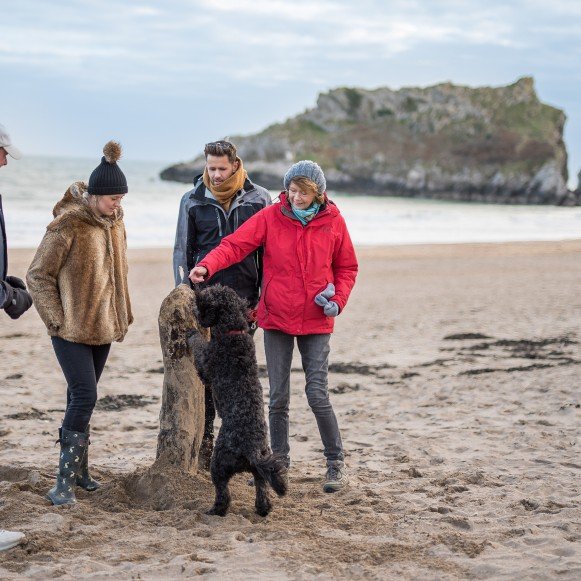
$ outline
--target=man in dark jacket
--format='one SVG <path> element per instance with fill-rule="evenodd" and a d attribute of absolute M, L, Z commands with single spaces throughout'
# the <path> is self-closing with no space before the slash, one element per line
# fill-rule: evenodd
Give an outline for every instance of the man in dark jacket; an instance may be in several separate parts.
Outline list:
<path fill-rule="evenodd" d="M 187 281 L 190 270 L 221 242 L 222 238 L 233 232 L 249 218 L 272 203 L 269 191 L 255 184 L 250 180 L 234 145 L 228 141 L 222 140 L 206 144 L 204 151 L 206 162 L 204 173 L 194 179 L 194 188 L 183 196 L 180 205 L 173 259 L 175 286 Z M 259 299 L 262 267 L 262 250 L 258 250 L 240 262 L 223 271 L 211 280 L 210 284 L 220 283 L 235 290 L 239 296 L 247 300 L 249 307 L 249 329 L 252 334 L 256 329 L 254 312 Z M 213 446 L 213 427 L 215 412 L 211 391 L 207 389 L 205 398 L 206 410 L 205 429 L 200 456 L 200 464 L 208 466 Z"/>
<path fill-rule="evenodd" d="M 2 198 L 0 194 L 0 297 L 0 307 L 13 319 L 19 318 L 32 304 L 32 300 L 26 289 L 25 283 L 19 278 L 7 275 L 7 247 L 6 232 L 2 204 Z M 21 156 L 20 152 L 12 143 L 10 137 L 3 125 L 0 125 L 0 168 L 8 164 L 8 155 L 18 160 Z"/>
<path fill-rule="evenodd" d="M 17 277 L 7 276 L 7 248 L 6 233 L 2 205 L 2 198 L 0 194 L 0 306 L 13 320 L 19 317 L 33 304 L 23 281 Z M 18 149 L 12 145 L 11 139 L 3 125 L 0 124 L 0 168 L 8 164 L 7 156 L 9 155 L 15 159 L 19 159 L 21 155 Z M 10 549 L 23 541 L 24 533 L 0 529 L 0 551 Z"/>

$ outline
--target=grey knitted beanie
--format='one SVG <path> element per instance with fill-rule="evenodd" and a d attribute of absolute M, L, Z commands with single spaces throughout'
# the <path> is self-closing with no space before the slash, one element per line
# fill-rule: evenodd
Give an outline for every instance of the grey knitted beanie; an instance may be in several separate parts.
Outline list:
<path fill-rule="evenodd" d="M 300 177 L 302 176 L 310 179 L 317 185 L 318 193 L 323 194 L 326 190 L 326 180 L 323 172 L 320 166 L 316 162 L 309 160 L 302 160 L 291 166 L 285 175 L 283 181 L 285 190 L 287 190 L 293 178 Z"/>

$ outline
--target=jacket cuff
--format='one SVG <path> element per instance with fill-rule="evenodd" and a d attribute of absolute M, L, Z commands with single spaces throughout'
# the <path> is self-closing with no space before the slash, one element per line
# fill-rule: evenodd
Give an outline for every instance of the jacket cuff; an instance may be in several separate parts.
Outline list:
<path fill-rule="evenodd" d="M 4 284 L 1 280 L 0 283 L 0 308 L 4 308 L 4 304 L 6 300 L 7 297 L 5 289 Z"/>
<path fill-rule="evenodd" d="M 62 325 L 53 321 L 51 321 L 46 324 L 47 330 L 51 333 L 55 333 L 59 331 Z"/>
<path fill-rule="evenodd" d="M 343 311 L 345 304 L 345 302 L 341 299 L 340 299 L 336 296 L 335 296 L 330 299 L 330 300 L 334 302 L 338 305 L 339 310 L 339 314 Z"/>
<path fill-rule="evenodd" d="M 195 266 L 200 266 L 205 268 L 207 271 L 207 273 L 205 277 L 204 276 L 204 281 L 205 281 L 211 278 L 213 275 L 210 270 L 207 264 L 202 261 Z"/>

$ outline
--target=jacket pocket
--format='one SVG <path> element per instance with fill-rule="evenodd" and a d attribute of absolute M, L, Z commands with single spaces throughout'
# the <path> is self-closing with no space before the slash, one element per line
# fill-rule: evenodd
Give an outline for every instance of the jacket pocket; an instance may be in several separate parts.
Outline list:
<path fill-rule="evenodd" d="M 312 287 L 310 290 L 307 304 L 305 310 L 305 320 L 319 320 L 328 319 L 324 312 L 323 307 L 319 305 L 315 302 L 315 298 L 326 289 L 329 283 L 335 284 L 327 278 L 326 282 L 317 284 L 314 288 Z"/>
<path fill-rule="evenodd" d="M 260 301 L 262 304 L 266 315 L 268 315 L 270 308 L 269 310 L 269 305 L 267 301 L 268 299 L 267 292 L 268 294 L 268 289 L 273 278 L 272 274 L 262 287 L 261 292 Z"/>

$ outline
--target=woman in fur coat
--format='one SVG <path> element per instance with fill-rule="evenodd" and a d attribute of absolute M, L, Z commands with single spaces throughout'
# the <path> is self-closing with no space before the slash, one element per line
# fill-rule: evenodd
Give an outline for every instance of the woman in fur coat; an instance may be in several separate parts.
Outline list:
<path fill-rule="evenodd" d="M 126 236 L 121 201 L 128 190 L 126 178 L 117 163 L 121 155 L 121 145 L 111 141 L 105 145 L 102 161 L 92 173 L 88 185 L 83 182 L 74 182 L 53 209 L 54 220 L 50 223 L 27 273 L 27 282 L 37 310 L 47 328 L 57 358 L 67 382 L 67 405 L 59 437 L 61 450 L 56 483 L 47 495 L 54 505 L 75 503 L 75 484 L 87 490 L 95 490 L 100 484 L 89 475 L 88 464 L 89 422 L 97 399 L 97 385 L 107 359 L 112 341 L 122 341 L 133 320 L 127 282 Z"/>

